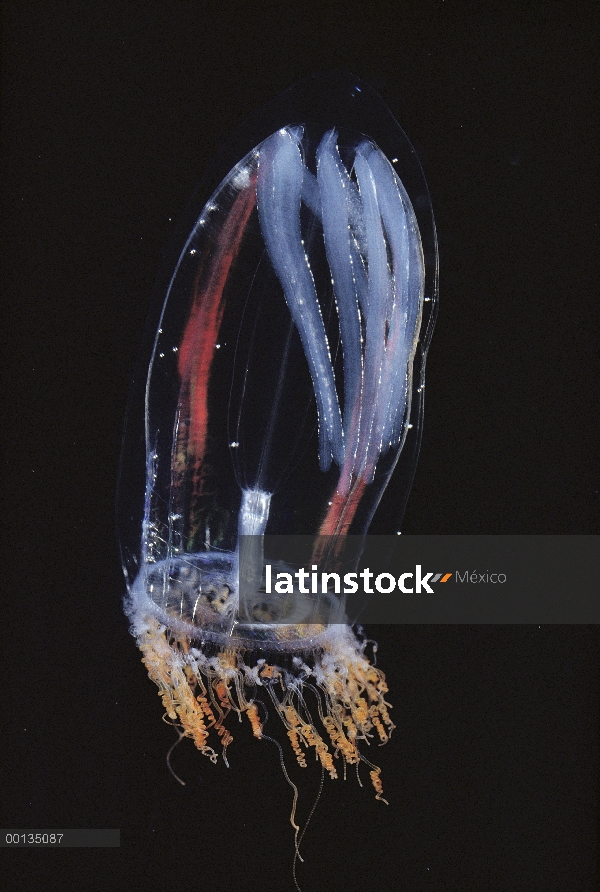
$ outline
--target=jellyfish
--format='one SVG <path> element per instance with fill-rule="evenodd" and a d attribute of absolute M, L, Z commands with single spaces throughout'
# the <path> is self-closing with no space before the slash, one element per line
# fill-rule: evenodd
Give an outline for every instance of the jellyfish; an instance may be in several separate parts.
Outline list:
<path fill-rule="evenodd" d="M 381 98 L 358 78 L 335 71 L 297 84 L 254 116 L 220 154 L 191 205 L 157 287 L 155 306 L 131 392 L 120 470 L 119 529 L 127 591 L 125 609 L 150 678 L 157 684 L 167 718 L 211 761 L 227 760 L 237 721 L 247 721 L 255 738 L 264 738 L 268 714 L 280 722 L 289 742 L 289 755 L 304 769 L 314 762 L 334 780 L 348 766 L 366 765 L 376 798 L 384 801 L 380 769 L 366 752 L 373 743 L 385 744 L 394 728 L 384 673 L 369 658 L 366 638 L 348 622 L 336 592 L 306 598 L 295 580 L 275 598 L 266 585 L 264 547 L 268 537 L 309 537 L 311 566 L 339 567 L 345 541 L 366 536 L 388 483 L 394 489 L 395 531 L 408 495 L 419 447 L 423 405 L 425 362 L 437 300 L 437 256 L 434 224 L 425 181 L 413 148 Z M 294 580 L 292 568 L 277 554 L 268 566 Z"/>

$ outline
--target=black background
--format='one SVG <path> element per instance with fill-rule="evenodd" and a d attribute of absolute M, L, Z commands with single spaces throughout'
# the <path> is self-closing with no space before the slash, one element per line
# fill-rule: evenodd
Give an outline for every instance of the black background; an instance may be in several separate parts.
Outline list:
<path fill-rule="evenodd" d="M 332 66 L 348 68 L 379 90 L 414 143 L 429 182 L 440 242 L 440 313 L 428 361 L 426 420 L 421 457 L 403 526 L 404 533 L 597 533 L 598 240 L 597 236 L 596 3 L 462 4 L 444 2 L 301 5 L 193 3 L 5 3 L 3 80 L 4 222 L 3 236 L 5 376 L 4 559 L 3 713 L 9 739 L 3 753 L 3 827 L 121 827 L 121 849 L 3 853 L 12 888 L 33 889 L 58 883 L 64 889 L 291 890 L 292 832 L 288 821 L 291 798 L 272 745 L 255 741 L 242 727 L 229 751 L 230 769 L 209 764 L 187 740 L 174 752 L 173 763 L 188 785 L 179 786 L 166 769 L 165 754 L 174 738 L 121 613 L 123 584 L 114 533 L 114 490 L 125 402 L 160 256 L 192 191 L 221 142 L 248 114 L 301 77 Z M 597 631 L 589 627 L 445 627 L 369 628 L 380 644 L 379 663 L 388 675 L 397 729 L 389 745 L 376 753 L 390 806 L 376 802 L 368 785 L 328 781 L 305 840 L 299 876 L 302 892 L 375 889 L 416 891 L 593 890 L 598 726 Z M 317 770 L 307 771 L 300 792 L 304 816 L 318 787 Z"/>

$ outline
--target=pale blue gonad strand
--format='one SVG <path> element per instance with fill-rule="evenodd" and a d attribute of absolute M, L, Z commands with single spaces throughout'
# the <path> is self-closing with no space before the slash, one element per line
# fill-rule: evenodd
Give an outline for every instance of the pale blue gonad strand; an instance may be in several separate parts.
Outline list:
<path fill-rule="evenodd" d="M 362 385 L 362 372 L 360 312 L 353 277 L 353 267 L 349 261 L 352 236 L 350 231 L 347 194 L 350 179 L 342 163 L 335 143 L 336 131 L 328 131 L 317 149 L 317 180 L 321 195 L 322 221 L 327 258 L 331 273 L 339 320 L 341 341 L 343 354 L 344 394 L 343 424 L 346 446 L 349 446 L 348 435 L 353 410 Z"/>
<path fill-rule="evenodd" d="M 257 200 L 261 228 L 269 256 L 282 286 L 290 312 L 299 332 L 312 377 L 319 417 L 319 454 L 321 471 L 330 468 L 332 457 L 340 467 L 344 457 L 344 448 L 341 417 L 327 338 L 313 278 L 303 245 L 300 223 L 300 214 L 304 167 L 299 146 L 300 135 L 294 131 L 283 129 L 272 136 L 261 145 L 257 190 Z"/>

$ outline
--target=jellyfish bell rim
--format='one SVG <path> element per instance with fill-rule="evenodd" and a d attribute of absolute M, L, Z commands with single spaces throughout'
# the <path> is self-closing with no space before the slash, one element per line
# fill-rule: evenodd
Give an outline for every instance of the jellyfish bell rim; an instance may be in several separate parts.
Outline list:
<path fill-rule="evenodd" d="M 256 654 L 261 652 L 268 656 L 277 653 L 306 654 L 323 649 L 341 637 L 347 625 L 339 623 L 286 624 L 282 623 L 232 623 L 230 631 L 215 631 L 178 618 L 167 611 L 149 597 L 147 592 L 146 581 L 140 573 L 130 589 L 125 601 L 125 610 L 137 634 L 141 633 L 149 618 L 153 618 L 177 640 L 185 641 L 192 647 L 207 643 L 223 649 Z"/>
<path fill-rule="evenodd" d="M 251 589 L 239 595 L 239 554 L 205 552 L 173 558 L 146 565 L 133 582 L 126 599 L 126 612 L 136 627 L 144 626 L 149 616 L 153 617 L 177 639 L 200 644 L 206 642 L 233 650 L 273 652 L 309 652 L 330 642 L 348 622 L 337 596 L 321 595 L 317 597 L 295 592 L 295 597 L 269 596 L 262 590 Z M 191 617 L 183 613 L 183 605 L 189 595 L 200 598 L 217 582 L 224 583 L 231 602 L 227 610 L 219 612 L 206 605 Z M 267 608 L 281 616 L 277 621 L 252 621 L 247 617 L 257 599 L 260 603 L 266 597 L 269 603 Z M 173 613 L 161 598 L 172 583 L 180 586 L 174 600 L 179 602 L 180 615 Z M 293 619 L 287 611 L 284 620 L 280 607 L 288 609 L 290 600 L 295 606 L 299 602 Z M 278 569 L 293 570 L 286 563 L 276 563 Z M 156 585 L 158 598 L 151 596 Z M 189 570 L 182 578 L 181 570 Z M 320 616 L 314 613 L 320 609 Z"/>

